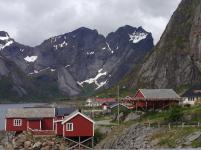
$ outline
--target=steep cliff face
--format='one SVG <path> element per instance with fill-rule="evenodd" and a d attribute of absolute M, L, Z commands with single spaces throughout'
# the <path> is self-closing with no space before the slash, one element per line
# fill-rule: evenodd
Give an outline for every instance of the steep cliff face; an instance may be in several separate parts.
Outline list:
<path fill-rule="evenodd" d="M 132 81 L 132 86 L 158 88 L 176 88 L 185 85 L 192 85 L 200 82 L 201 73 L 200 75 L 201 67 L 201 13 L 201 0 L 183 0 L 180 4 L 177 9 L 172 16 L 159 42 L 150 54 L 145 59 L 143 65 L 139 67 L 137 71 L 135 69 L 129 77 Z M 131 78 L 134 74 L 138 76 L 134 79 Z"/>

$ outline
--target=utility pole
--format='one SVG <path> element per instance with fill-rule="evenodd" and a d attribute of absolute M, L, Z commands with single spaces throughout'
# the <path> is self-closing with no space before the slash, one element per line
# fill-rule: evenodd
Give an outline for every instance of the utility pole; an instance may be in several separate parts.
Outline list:
<path fill-rule="evenodd" d="M 120 111 L 119 108 L 120 110 L 119 105 L 119 86 L 118 84 L 117 91 L 118 89 L 117 94 L 118 106 L 118 119 L 117 117 L 118 121 L 118 125 L 120 125 L 120 116 L 119 115 Z"/>

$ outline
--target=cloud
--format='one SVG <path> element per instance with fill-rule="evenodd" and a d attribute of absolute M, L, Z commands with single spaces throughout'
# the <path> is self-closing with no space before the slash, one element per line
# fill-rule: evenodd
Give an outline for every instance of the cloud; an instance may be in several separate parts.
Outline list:
<path fill-rule="evenodd" d="M 142 26 L 148 31 L 152 32 L 156 43 L 158 41 L 173 12 L 176 8 L 181 0 L 170 0 L 166 1 L 158 0 L 75 0 L 14 0 L 0 0 L 0 30 L 4 30 L 8 32 L 15 40 L 24 44 L 30 45 L 34 46 L 40 44 L 44 40 L 52 36 L 72 31 L 73 30 L 82 26 L 88 27 L 93 29 L 97 29 L 101 34 L 106 35 L 110 32 L 115 31 L 119 27 L 127 24 L 138 27 L 138 26 Z"/>

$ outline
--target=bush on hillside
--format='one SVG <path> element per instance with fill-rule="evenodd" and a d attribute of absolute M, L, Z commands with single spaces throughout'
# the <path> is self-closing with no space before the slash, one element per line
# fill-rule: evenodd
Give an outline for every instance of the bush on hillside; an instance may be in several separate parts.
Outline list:
<path fill-rule="evenodd" d="M 181 107 L 179 106 L 174 106 L 169 109 L 169 114 L 167 118 L 167 120 L 171 122 L 175 122 L 182 121 L 183 113 L 183 111 Z"/>

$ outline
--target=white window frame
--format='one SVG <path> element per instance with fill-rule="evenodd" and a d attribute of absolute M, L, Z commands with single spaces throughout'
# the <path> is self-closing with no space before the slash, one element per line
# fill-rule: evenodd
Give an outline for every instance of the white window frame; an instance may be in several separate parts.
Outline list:
<path fill-rule="evenodd" d="M 14 119 L 13 122 L 13 126 L 22 126 L 22 119 Z"/>
<path fill-rule="evenodd" d="M 66 131 L 73 131 L 73 123 L 66 123 Z"/>

